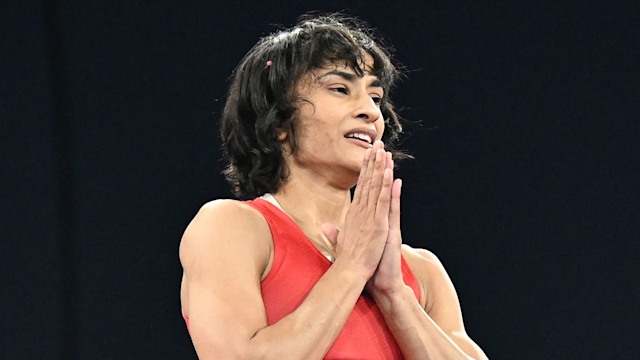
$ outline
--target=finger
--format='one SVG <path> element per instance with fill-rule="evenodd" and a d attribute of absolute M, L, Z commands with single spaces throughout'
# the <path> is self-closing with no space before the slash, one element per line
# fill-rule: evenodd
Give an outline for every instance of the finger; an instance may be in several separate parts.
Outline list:
<path fill-rule="evenodd" d="M 372 178 L 375 162 L 375 158 L 377 150 L 384 147 L 384 144 L 380 141 L 375 141 L 372 146 L 372 147 L 366 150 L 357 185 L 352 202 L 356 204 L 362 203 L 366 206 L 368 199 L 371 181 L 371 176 Z"/>
<path fill-rule="evenodd" d="M 371 150 L 372 150 L 363 179 L 362 184 L 361 182 L 360 202 L 366 206 L 369 202 L 371 186 L 378 157 L 379 157 L 378 152 L 382 142 L 375 142 Z"/>
<path fill-rule="evenodd" d="M 368 197 L 367 204 L 375 208 L 376 205 L 384 184 L 384 175 L 386 168 L 386 155 L 383 149 L 377 149 L 375 156 L 375 160 Z"/>
<path fill-rule="evenodd" d="M 321 229 L 323 233 L 329 242 L 335 247 L 337 244 L 337 239 L 340 232 L 340 230 L 334 225 L 330 223 L 325 223 L 321 225 Z"/>
<path fill-rule="evenodd" d="M 391 195 L 391 191 L 393 183 L 393 170 L 389 169 L 384 169 L 383 182 L 377 199 L 375 217 L 388 219 L 390 208 Z"/>
<path fill-rule="evenodd" d="M 390 231 L 400 229 L 400 202 L 402 183 L 402 179 L 394 179 L 391 190 L 391 200 L 389 214 L 389 227 Z"/>
<path fill-rule="evenodd" d="M 378 200 L 378 196 L 380 196 L 380 191 L 382 187 L 383 178 L 387 160 L 386 155 L 386 151 L 384 151 L 384 143 L 379 140 L 373 143 L 373 148 L 375 156 L 373 160 L 373 171 L 371 175 L 371 180 L 369 190 L 369 195 L 367 198 L 367 205 L 375 207 Z"/>
<path fill-rule="evenodd" d="M 367 149 L 365 152 L 359 175 L 354 193 L 353 200 L 352 202 L 356 204 L 360 202 L 362 198 L 362 192 L 364 181 L 372 153 L 372 149 Z"/>

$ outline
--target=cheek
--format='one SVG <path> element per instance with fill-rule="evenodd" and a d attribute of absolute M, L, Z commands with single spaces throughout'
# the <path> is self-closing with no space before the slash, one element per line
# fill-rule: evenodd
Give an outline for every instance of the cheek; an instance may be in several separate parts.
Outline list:
<path fill-rule="evenodd" d="M 306 144 L 305 147 L 312 149 L 315 151 L 331 148 L 336 141 L 336 128 L 327 124 L 315 123 L 307 127 L 305 131 L 305 136 L 304 140 Z"/>
<path fill-rule="evenodd" d="M 297 143 L 298 151 L 302 154 L 310 153 L 312 154 L 318 152 L 318 150 L 326 147 L 331 138 L 327 132 L 327 130 L 319 120 L 314 118 L 307 118 L 299 123 L 297 138 Z"/>
<path fill-rule="evenodd" d="M 316 113 L 312 116 L 306 117 L 301 123 L 301 127 L 303 132 L 302 136 L 307 144 L 308 145 L 313 147 L 322 146 L 336 141 L 336 138 L 339 132 L 339 124 L 326 120 L 332 118 L 331 114 L 322 114 Z"/>
<path fill-rule="evenodd" d="M 376 130 L 378 134 L 378 138 L 381 139 L 383 138 L 384 132 L 386 128 L 384 119 L 381 118 L 381 120 L 376 122 Z"/>

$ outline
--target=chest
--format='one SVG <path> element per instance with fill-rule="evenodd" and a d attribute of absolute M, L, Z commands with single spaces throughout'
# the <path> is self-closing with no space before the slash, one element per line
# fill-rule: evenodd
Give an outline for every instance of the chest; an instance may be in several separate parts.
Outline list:
<path fill-rule="evenodd" d="M 309 242 L 301 232 L 292 231 L 280 233 L 276 231 L 273 235 L 274 248 L 273 261 L 270 272 L 261 284 L 262 295 L 269 324 L 274 324 L 300 306 L 313 287 L 332 264 L 326 257 L 322 255 L 314 245 Z M 373 299 L 364 292 L 358 299 L 343 328 L 324 359 L 403 359 L 395 341 Z"/>

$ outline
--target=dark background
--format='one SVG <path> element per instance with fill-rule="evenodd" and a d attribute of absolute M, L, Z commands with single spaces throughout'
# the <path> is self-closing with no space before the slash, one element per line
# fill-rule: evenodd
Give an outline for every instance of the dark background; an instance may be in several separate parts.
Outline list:
<path fill-rule="evenodd" d="M 1 253 L 2 274 L 0 359 L 192 359 L 196 358 L 180 314 L 178 245 L 183 230 L 203 202 L 231 195 L 219 172 L 224 168 L 216 126 L 232 69 L 258 38 L 276 29 L 275 24 L 293 25 L 298 15 L 309 10 L 343 11 L 369 21 L 396 46 L 396 56 L 409 73 L 394 95 L 409 123 L 402 145 L 417 157 L 402 164 L 404 239 L 411 245 L 429 248 L 441 258 L 457 287 L 468 331 L 492 359 L 637 359 L 640 353 L 638 263 L 640 231 L 639 170 L 638 8 L 635 3 L 531 1 L 482 3 L 475 1 L 406 2 L 336 2 L 330 6 L 307 2 L 176 1 L 131 1 L 3 1 L 0 106 L 2 164 Z"/>

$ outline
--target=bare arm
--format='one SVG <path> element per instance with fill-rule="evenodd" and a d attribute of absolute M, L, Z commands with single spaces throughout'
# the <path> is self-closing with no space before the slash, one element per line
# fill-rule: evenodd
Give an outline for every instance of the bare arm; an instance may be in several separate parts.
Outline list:
<path fill-rule="evenodd" d="M 190 322 L 190 332 L 198 355 L 202 360 L 215 358 L 234 359 L 320 359 L 325 355 L 345 323 L 364 287 L 379 262 L 387 236 L 388 214 L 392 176 L 385 168 L 384 156 L 375 157 L 369 151 L 363 163 L 354 202 L 349 211 L 335 262 L 321 278 L 298 308 L 275 324 L 268 326 L 260 289 L 260 280 L 269 258 L 271 241 L 268 225 L 258 212 L 244 204 L 234 201 L 216 201 L 204 207 L 187 228 L 181 244 L 180 255 L 184 270 L 183 309 Z"/>
<path fill-rule="evenodd" d="M 372 294 L 399 346 L 407 359 L 487 359 L 486 355 L 468 336 L 464 328 L 459 300 L 453 285 L 446 271 L 435 255 L 426 250 L 416 250 L 404 245 L 405 258 L 425 293 L 422 305 L 417 301 L 411 288 L 404 284 L 401 271 L 401 255 L 402 243 L 400 227 L 400 201 L 402 182 L 397 179 L 392 186 L 389 219 L 389 233 L 384 252 L 375 274 L 365 287 Z"/>
<path fill-rule="evenodd" d="M 200 359 L 225 358 L 233 359 L 240 358 L 260 359 L 265 358 L 321 358 L 331 345 L 352 309 L 366 280 L 365 275 L 339 263 L 331 267 L 314 288 L 300 307 L 293 313 L 272 326 L 268 326 L 260 289 L 260 279 L 268 254 L 269 231 L 266 222 L 245 205 L 233 202 L 218 202 L 203 208 L 185 234 L 181 251 L 184 267 L 187 292 L 184 307 L 190 322 L 190 333 Z"/>
<path fill-rule="evenodd" d="M 376 301 L 382 312 L 386 322 L 407 359 L 488 359 L 483 351 L 467 334 L 464 327 L 459 301 L 453 285 L 443 266 L 434 254 L 428 251 L 412 249 L 405 245 L 405 257 L 416 277 L 425 287 L 426 303 L 424 308 L 419 304 L 410 288 L 405 286 L 395 293 L 376 297 Z"/>

